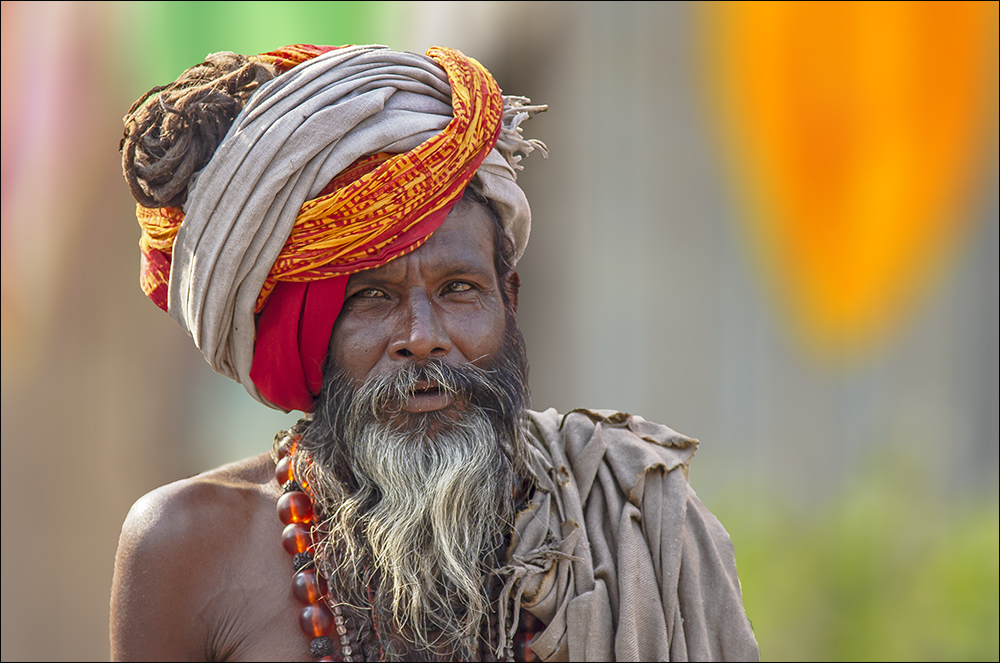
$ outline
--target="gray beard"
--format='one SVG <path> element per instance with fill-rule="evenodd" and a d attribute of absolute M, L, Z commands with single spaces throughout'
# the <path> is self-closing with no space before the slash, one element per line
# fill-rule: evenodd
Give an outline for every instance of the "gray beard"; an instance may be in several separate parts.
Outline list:
<path fill-rule="evenodd" d="M 513 473 L 509 461 L 504 460 L 490 423 L 480 413 L 471 413 L 432 440 L 418 440 L 380 424 L 369 425 L 357 439 L 353 470 L 361 488 L 343 500 L 329 522 L 332 541 L 344 541 L 342 571 L 333 576 L 360 585 L 365 575 L 364 562 L 369 558 L 394 627 L 419 647 L 437 645 L 470 653 L 489 605 L 484 590 L 493 552 L 512 527 L 511 498 Z M 376 495 L 381 497 L 371 509 L 364 508 Z"/>
<path fill-rule="evenodd" d="M 381 626 L 380 643 L 388 658 L 443 655 L 468 659 L 474 655 L 484 619 L 490 610 L 487 586 L 514 521 L 513 491 L 523 451 L 523 413 L 527 391 L 524 384 L 523 351 L 519 344 L 488 371 L 471 366 L 457 368 L 434 364 L 423 367 L 405 366 L 395 375 L 373 379 L 355 390 L 343 376 L 334 375 L 328 382 L 328 395 L 310 428 L 325 421 L 324 431 L 307 430 L 303 438 L 308 454 L 297 457 L 296 476 L 305 477 L 322 516 L 326 535 L 314 550 L 318 566 L 330 583 L 332 599 L 371 613 Z M 459 406 L 447 415 L 432 413 L 417 415 L 400 412 L 398 405 L 418 381 L 429 378 L 453 393 Z"/>

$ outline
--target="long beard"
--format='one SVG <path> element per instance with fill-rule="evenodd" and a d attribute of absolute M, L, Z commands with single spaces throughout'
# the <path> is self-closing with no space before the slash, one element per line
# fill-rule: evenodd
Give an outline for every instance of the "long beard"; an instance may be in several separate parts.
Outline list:
<path fill-rule="evenodd" d="M 336 370 L 328 377 L 315 417 L 304 433 L 296 473 L 305 477 L 324 518 L 322 527 L 328 535 L 316 546 L 316 560 L 339 601 L 370 610 L 378 623 L 394 627 L 380 632 L 381 646 L 388 656 L 405 655 L 407 646 L 467 658 L 473 653 L 481 625 L 490 608 L 486 586 L 514 519 L 513 488 L 523 466 L 524 412 L 528 400 L 523 344 L 515 327 L 508 325 L 503 351 L 486 370 L 468 364 L 456 367 L 434 362 L 420 366 L 405 364 L 396 373 L 371 379 L 356 388 Z M 444 413 L 407 414 L 398 408 L 420 382 L 430 380 L 452 394 L 456 405 Z"/>

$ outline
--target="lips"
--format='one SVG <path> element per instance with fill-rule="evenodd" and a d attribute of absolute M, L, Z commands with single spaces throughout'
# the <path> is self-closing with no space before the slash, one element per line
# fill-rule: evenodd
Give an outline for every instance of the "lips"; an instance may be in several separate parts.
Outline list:
<path fill-rule="evenodd" d="M 453 401 L 453 396 L 443 389 L 434 381 L 419 381 L 414 387 L 413 393 L 404 400 L 401 406 L 402 411 L 414 413 L 423 413 L 441 410 L 449 406 Z"/>

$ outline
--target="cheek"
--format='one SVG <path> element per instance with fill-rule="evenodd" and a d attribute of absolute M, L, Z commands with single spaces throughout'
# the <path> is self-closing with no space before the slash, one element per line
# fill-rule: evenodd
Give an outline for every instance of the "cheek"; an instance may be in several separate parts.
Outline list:
<path fill-rule="evenodd" d="M 451 327 L 451 340 L 458 348 L 466 360 L 478 363 L 483 359 L 491 358 L 502 349 L 506 318 L 502 307 L 498 307 L 494 310 L 484 310 L 478 315 L 456 320 Z"/>
<path fill-rule="evenodd" d="M 365 379 L 377 363 L 380 357 L 384 352 L 385 343 L 380 341 L 380 330 L 374 325 L 354 325 L 347 322 L 343 324 L 338 322 L 331 337 L 331 346 L 330 351 L 337 368 L 345 372 L 349 378 L 360 381 Z"/>

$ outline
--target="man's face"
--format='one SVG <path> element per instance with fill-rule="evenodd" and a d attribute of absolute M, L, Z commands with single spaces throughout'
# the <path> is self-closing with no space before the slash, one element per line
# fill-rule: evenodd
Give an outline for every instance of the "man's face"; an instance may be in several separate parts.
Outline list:
<path fill-rule="evenodd" d="M 337 367 L 357 386 L 367 378 L 391 373 L 403 363 L 421 364 L 433 359 L 456 366 L 469 363 L 484 367 L 502 350 L 506 317 L 503 299 L 494 264 L 494 223 L 487 208 L 475 202 L 460 200 L 437 231 L 420 248 L 381 267 L 352 275 L 347 286 L 344 306 L 337 320 L 331 339 L 331 355 Z M 416 392 L 399 405 L 403 411 L 414 413 L 444 411 L 455 406 L 451 395 L 429 383 L 418 385 Z"/>

